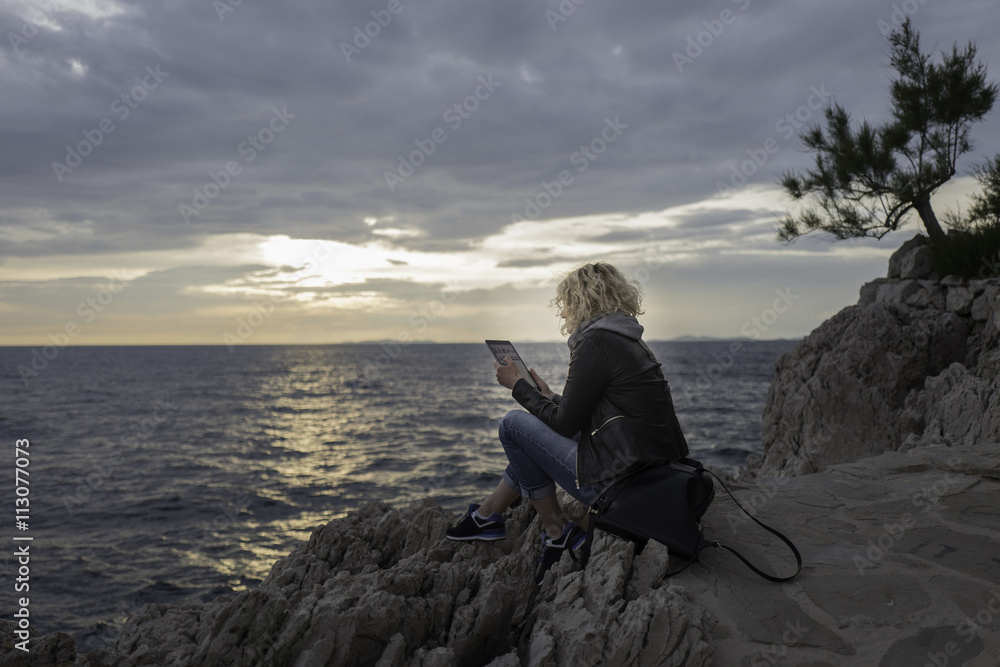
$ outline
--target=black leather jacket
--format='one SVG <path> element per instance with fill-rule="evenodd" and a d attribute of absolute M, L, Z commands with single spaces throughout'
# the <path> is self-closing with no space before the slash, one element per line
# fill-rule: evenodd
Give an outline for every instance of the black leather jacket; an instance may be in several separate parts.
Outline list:
<path fill-rule="evenodd" d="M 606 484 L 652 462 L 679 458 L 688 454 L 688 447 L 675 414 L 668 384 L 654 355 L 642 341 L 608 329 L 589 329 L 582 332 L 571 353 L 566 384 L 562 395 L 549 400 L 522 378 L 513 386 L 513 397 L 532 414 L 566 438 L 581 432 L 577 453 L 577 486 Z M 619 437 L 620 431 L 607 428 L 623 424 L 618 415 L 624 415 L 633 437 Z"/>

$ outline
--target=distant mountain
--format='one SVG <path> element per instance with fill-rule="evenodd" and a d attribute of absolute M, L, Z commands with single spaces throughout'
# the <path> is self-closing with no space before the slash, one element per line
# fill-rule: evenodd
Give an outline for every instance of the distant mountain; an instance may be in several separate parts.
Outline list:
<path fill-rule="evenodd" d="M 688 336 L 686 335 L 664 341 L 665 342 L 714 342 L 737 341 L 754 341 L 758 340 L 765 341 L 770 341 L 787 340 L 792 341 L 799 340 L 802 338 L 774 339 L 756 339 L 748 337 L 743 337 L 721 338 L 709 336 Z"/>
<path fill-rule="evenodd" d="M 747 337 L 722 338 L 710 336 L 692 336 L 686 335 L 664 341 L 667 342 L 707 342 L 720 341 L 743 340 L 754 340 Z"/>

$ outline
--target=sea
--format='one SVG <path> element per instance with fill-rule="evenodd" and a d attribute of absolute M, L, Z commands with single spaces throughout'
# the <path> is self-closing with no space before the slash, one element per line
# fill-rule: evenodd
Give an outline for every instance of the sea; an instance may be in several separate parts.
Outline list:
<path fill-rule="evenodd" d="M 28 596 L 31 627 L 42 634 L 60 630 L 73 636 L 81 653 L 112 644 L 128 616 L 147 603 L 173 604 L 256 588 L 274 563 L 307 538 L 315 528 L 370 502 L 382 501 L 398 507 L 431 498 L 458 518 L 470 502 L 478 502 L 497 484 L 506 460 L 497 437 L 497 420 L 518 405 L 496 381 L 492 357 L 485 344 L 384 343 L 284 346 L 216 346 L 0 347 L 0 463 L 3 504 L 10 513 L 0 537 L 6 544 L 0 557 L 3 615 L 11 619 L 18 598 Z M 761 416 L 777 357 L 795 346 L 796 341 L 710 341 L 650 342 L 667 378 L 679 420 L 693 455 L 717 471 L 735 472 L 751 453 L 761 452 Z M 569 353 L 565 342 L 517 344 L 519 354 L 557 392 L 565 382 Z M 20 575 L 15 550 L 26 544 L 30 551 L 28 591 L 14 592 Z"/>

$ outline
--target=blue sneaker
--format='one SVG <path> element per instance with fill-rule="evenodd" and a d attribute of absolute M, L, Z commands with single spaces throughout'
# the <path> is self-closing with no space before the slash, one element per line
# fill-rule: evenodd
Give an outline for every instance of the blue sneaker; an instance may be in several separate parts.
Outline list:
<path fill-rule="evenodd" d="M 549 538 L 543 530 L 541 536 L 542 552 L 538 559 L 541 565 L 536 576 L 536 584 L 541 584 L 545 574 L 551 566 L 558 562 L 563 554 L 567 549 L 575 551 L 582 547 L 586 539 L 586 532 L 573 522 L 569 521 L 564 524 L 560 537 L 555 539 Z"/>
<path fill-rule="evenodd" d="M 503 517 L 497 513 L 493 513 L 485 519 L 481 518 L 476 511 L 480 506 L 479 504 L 470 504 L 469 509 L 457 525 L 447 529 L 446 534 L 447 539 L 462 541 L 479 540 L 492 541 L 506 538 L 505 526 Z"/>

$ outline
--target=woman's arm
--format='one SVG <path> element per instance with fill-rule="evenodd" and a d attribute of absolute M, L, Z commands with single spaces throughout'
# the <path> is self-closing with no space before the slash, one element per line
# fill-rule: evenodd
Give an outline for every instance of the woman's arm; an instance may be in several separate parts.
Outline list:
<path fill-rule="evenodd" d="M 558 403 L 554 396 L 556 396 L 545 382 L 540 377 L 534 369 L 530 367 L 529 372 L 538 386 L 541 394 L 548 399 Z"/>
<path fill-rule="evenodd" d="M 571 437 L 589 425 L 591 415 L 608 381 L 608 374 L 600 348 L 590 338 L 585 338 L 576 345 L 571 356 L 565 388 L 558 403 L 544 396 L 523 379 L 517 381 L 513 388 L 513 395 L 517 402 L 557 432 L 566 437 Z"/>
<path fill-rule="evenodd" d="M 507 388 L 512 389 L 518 380 L 523 377 L 517 367 L 512 361 L 510 356 L 505 356 L 503 365 L 494 360 L 498 383 Z M 529 372 L 539 388 L 540 393 L 546 398 L 558 402 L 556 395 L 551 390 L 548 385 L 544 382 L 533 368 L 529 368 Z"/>

